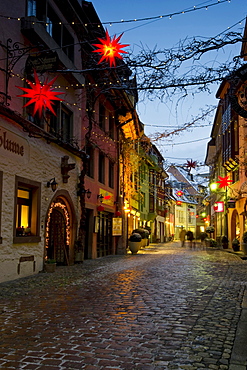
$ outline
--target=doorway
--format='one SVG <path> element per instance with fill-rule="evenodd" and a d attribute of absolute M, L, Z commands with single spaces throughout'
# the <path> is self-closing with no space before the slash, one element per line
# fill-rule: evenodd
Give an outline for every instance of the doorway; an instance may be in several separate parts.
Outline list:
<path fill-rule="evenodd" d="M 46 227 L 46 259 L 55 259 L 57 264 L 62 265 L 69 265 L 70 254 L 71 228 L 71 221 L 69 213 L 67 207 L 65 203 L 61 198 L 57 198 L 57 200 L 52 203 L 48 212 Z"/>
<path fill-rule="evenodd" d="M 106 255 L 112 254 L 112 214 L 110 213 L 104 212 L 100 212 L 98 220 L 99 224 L 99 227 L 97 237 L 97 257 L 108 256 Z"/>

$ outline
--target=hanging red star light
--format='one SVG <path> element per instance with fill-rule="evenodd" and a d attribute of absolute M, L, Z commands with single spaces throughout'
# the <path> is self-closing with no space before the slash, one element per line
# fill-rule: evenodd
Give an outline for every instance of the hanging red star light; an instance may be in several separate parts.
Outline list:
<path fill-rule="evenodd" d="M 92 45 L 98 47 L 98 49 L 93 51 L 93 52 L 100 53 L 102 56 L 98 63 L 99 64 L 105 60 L 110 62 L 110 67 L 115 66 L 116 66 L 116 58 L 123 59 L 120 53 L 127 53 L 126 51 L 120 50 L 123 48 L 129 46 L 129 44 L 120 44 L 119 42 L 123 34 L 123 33 L 118 37 L 117 38 L 115 34 L 112 39 L 109 35 L 108 31 L 106 29 L 106 37 L 105 39 L 99 38 L 97 39 L 102 43 L 100 44 L 94 44 Z"/>
<path fill-rule="evenodd" d="M 232 180 L 229 179 L 228 176 L 222 177 L 218 176 L 220 177 L 218 177 L 219 179 L 220 180 L 215 182 L 219 183 L 219 188 L 224 188 L 229 186 L 232 181 Z"/>
<path fill-rule="evenodd" d="M 47 82 L 47 78 L 43 85 L 39 80 L 36 71 L 34 71 L 34 77 L 35 83 L 31 82 L 32 81 L 27 81 L 31 88 L 27 88 L 16 86 L 17 87 L 25 92 L 27 94 L 17 95 L 19 97 L 31 98 L 23 107 L 26 107 L 34 103 L 33 117 L 37 112 L 41 118 L 43 109 L 49 109 L 56 117 L 56 114 L 52 106 L 54 104 L 53 100 L 63 101 L 64 100 L 56 96 L 64 93 L 55 91 L 51 88 L 57 77 L 56 77 L 49 82 Z"/>
<path fill-rule="evenodd" d="M 198 161 L 194 161 L 191 159 L 192 160 L 187 160 L 187 163 L 185 164 L 186 166 L 189 170 L 194 169 L 196 168 L 197 162 Z"/>
<path fill-rule="evenodd" d="M 179 190 L 176 192 L 176 195 L 180 197 L 184 194 L 183 191 Z"/>

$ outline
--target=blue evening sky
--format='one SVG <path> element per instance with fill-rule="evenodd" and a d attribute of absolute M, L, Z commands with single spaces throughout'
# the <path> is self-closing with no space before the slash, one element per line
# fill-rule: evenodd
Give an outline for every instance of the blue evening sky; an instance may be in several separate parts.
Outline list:
<path fill-rule="evenodd" d="M 174 47 L 180 40 L 194 36 L 212 37 L 236 24 L 232 31 L 242 31 L 246 21 L 239 22 L 247 16 L 247 0 L 217 1 L 220 3 L 205 9 L 207 5 L 216 4 L 217 0 L 202 1 L 198 0 L 154 0 L 150 1 L 132 0 L 92 0 L 93 4 L 101 22 L 109 22 L 167 15 L 203 6 L 203 10 L 196 10 L 189 13 L 181 14 L 156 20 L 151 20 L 143 22 L 130 22 L 104 25 L 108 30 L 111 36 L 124 32 L 120 43 L 130 44 L 129 48 L 137 55 L 141 44 L 143 48 L 152 49 L 155 45 L 158 49 Z M 164 104 L 157 100 L 152 101 L 140 99 L 137 109 L 139 116 L 145 127 L 145 133 L 149 136 L 154 133 L 163 132 L 167 127 L 163 129 L 162 126 L 169 126 L 173 129 L 191 121 L 192 117 L 196 117 L 206 105 L 217 105 L 215 94 L 219 85 L 214 85 L 211 94 L 205 93 L 178 101 L 178 97 L 171 99 Z M 171 163 L 185 163 L 188 158 L 204 163 L 208 139 L 210 135 L 213 116 L 200 124 L 205 127 L 196 127 L 192 130 L 183 132 L 169 140 L 162 140 L 156 144 L 165 158 Z M 202 61 L 212 65 L 216 65 L 231 58 L 240 53 L 241 45 L 238 44 L 227 48 L 223 51 L 213 52 Z"/>

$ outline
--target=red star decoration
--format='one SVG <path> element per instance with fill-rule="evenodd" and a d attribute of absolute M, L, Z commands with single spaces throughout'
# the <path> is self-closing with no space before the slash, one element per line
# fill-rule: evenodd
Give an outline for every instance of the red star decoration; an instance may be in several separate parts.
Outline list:
<path fill-rule="evenodd" d="M 219 187 L 220 188 L 224 188 L 229 186 L 232 181 L 232 180 L 229 179 L 228 176 L 222 177 L 219 176 L 218 179 L 219 177 L 219 181 L 215 181 L 220 184 Z"/>
<path fill-rule="evenodd" d="M 102 43 L 100 44 L 94 44 L 92 45 L 98 47 L 98 49 L 93 51 L 94 52 L 100 53 L 102 56 L 98 63 L 99 64 L 105 60 L 109 61 L 110 65 L 110 67 L 115 66 L 116 66 L 116 63 L 115 58 L 123 59 L 120 53 L 127 53 L 126 51 L 120 50 L 123 48 L 127 46 L 129 46 L 129 44 L 120 44 L 119 42 L 123 34 L 123 32 L 117 39 L 115 34 L 112 39 L 109 35 L 108 31 L 106 29 L 106 38 L 104 39 L 98 38 L 98 40 Z"/>
<path fill-rule="evenodd" d="M 192 168 L 195 169 L 197 164 L 197 161 L 193 161 L 191 158 L 191 160 L 187 160 L 186 167 L 188 167 L 191 171 Z"/>
<path fill-rule="evenodd" d="M 36 71 L 34 71 L 34 77 L 35 83 L 31 82 L 32 81 L 27 81 L 31 88 L 27 88 L 16 86 L 17 87 L 25 92 L 26 94 L 16 96 L 20 97 L 31 98 L 23 107 L 29 106 L 30 104 L 34 104 L 33 116 L 38 112 L 39 116 L 42 117 L 42 110 L 48 108 L 55 116 L 56 114 L 52 106 L 54 104 L 51 100 L 59 100 L 59 101 L 63 100 L 55 95 L 64 94 L 61 92 L 54 92 L 51 87 L 57 78 L 57 76 L 49 82 L 45 81 L 46 82 L 42 85 L 39 80 Z"/>
<path fill-rule="evenodd" d="M 178 191 L 177 190 L 176 195 L 180 197 L 181 196 L 183 195 L 183 191 Z"/>

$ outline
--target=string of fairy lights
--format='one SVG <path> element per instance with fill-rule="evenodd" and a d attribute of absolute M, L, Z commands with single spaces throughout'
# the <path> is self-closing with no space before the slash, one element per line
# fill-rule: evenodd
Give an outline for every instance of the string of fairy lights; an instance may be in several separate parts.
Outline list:
<path fill-rule="evenodd" d="M 105 133 L 101 133 L 94 131 L 92 131 L 92 135 L 96 138 L 102 143 L 106 143 L 107 144 L 109 149 L 114 149 L 114 145 L 118 143 L 119 143 L 119 141 L 111 138 L 110 137 L 105 135 Z M 189 143 L 207 140 L 210 138 L 202 138 L 196 140 L 183 142 L 175 143 L 171 143 L 167 142 L 164 144 L 159 144 L 159 147 L 163 147 L 180 145 L 189 144 Z M 76 108 L 80 111 L 82 111 L 82 108 L 77 103 L 73 103 L 65 102 L 64 100 L 63 104 L 64 104 L 71 107 Z M 12 72 L 12 76 L 16 76 L 17 77 L 22 79 L 20 80 L 26 80 L 23 78 L 18 74 L 13 74 Z M 71 88 L 76 87 L 78 88 L 78 84 L 71 84 L 70 86 Z M 54 88 L 59 88 L 63 87 L 60 85 L 56 85 L 58 86 L 54 86 Z M 70 88 L 67 86 L 65 86 L 65 89 L 67 90 Z M 106 114 L 105 119 L 106 120 L 109 118 Z M 84 127 L 82 129 L 86 131 L 88 129 Z M 205 125 L 200 125 L 196 127 L 201 127 Z M 173 126 L 165 126 L 170 128 Z M 84 83 L 81 87 L 85 86 L 85 84 Z M 180 128 L 183 129 L 183 127 Z"/>
<path fill-rule="evenodd" d="M 201 6 L 194 6 L 191 8 L 179 12 L 175 12 L 170 14 L 165 14 L 153 17 L 150 17 L 133 19 L 117 21 L 107 22 L 103 22 L 100 24 L 106 24 L 110 25 L 120 23 L 128 23 L 135 22 L 148 21 L 158 19 L 167 18 L 171 19 L 174 15 L 175 16 L 195 11 L 204 9 L 208 10 L 208 8 L 217 5 L 222 4 L 228 2 L 229 4 L 232 0 L 219 0 L 214 3 Z M 77 88 L 83 88 L 87 86 L 91 86 L 98 87 L 98 84 L 93 84 L 89 83 L 87 84 L 72 84 L 68 86 L 64 86 L 60 85 L 52 86 L 56 89 L 60 88 L 58 89 L 64 88 L 65 90 Z M 18 21 L 22 21 L 20 17 L 13 17 L 2 15 L 0 13 L 0 18 L 4 18 Z M 78 103 L 70 103 L 66 102 L 65 104 L 78 108 L 78 110 L 82 110 Z M 104 134 L 100 134 L 95 132 L 92 133 L 101 140 L 106 137 Z M 11 70 L 12 77 L 17 77 L 22 79 L 20 80 L 25 80 L 21 75 L 15 74 Z M 77 24 L 76 22 L 66 23 L 60 22 L 57 24 L 64 25 L 69 25 Z M 114 144 L 118 141 L 110 139 L 106 142 L 111 146 L 112 141 Z M 172 144 L 165 144 L 168 145 L 181 145 L 185 143 L 174 143 Z M 115 83 L 121 87 L 122 81 L 116 81 Z M 104 83 L 110 87 L 114 84 L 111 82 L 108 83 Z M 40 21 L 35 21 L 32 23 L 45 23 Z M 91 25 L 89 24 L 84 24 L 85 28 Z M 196 140 L 197 141 L 205 140 L 207 138 Z M 49 26 L 49 21 L 45 25 Z M 186 142 L 187 144 L 191 142 Z M 93 25 L 93 23 L 90 24 Z M 97 26 L 100 27 L 100 25 Z M 172 126 L 167 126 L 170 127 Z M 203 126 L 198 126 L 201 127 Z"/>
<path fill-rule="evenodd" d="M 213 3 L 209 3 L 201 6 L 195 5 L 189 8 L 175 12 L 173 12 L 166 14 L 162 14 L 155 16 L 139 18 L 127 19 L 125 20 L 123 19 L 115 21 L 108 21 L 99 23 L 95 23 L 91 22 L 82 24 L 86 27 L 88 27 L 91 25 L 101 27 L 101 25 L 107 25 L 112 26 L 110 25 L 117 24 L 143 22 L 152 20 L 161 19 L 167 19 L 165 18 L 171 19 L 175 16 L 182 15 L 204 9 L 207 10 L 212 7 L 225 3 L 230 3 L 232 0 L 218 0 Z M 51 24 L 62 25 L 69 25 L 71 26 L 76 25 L 80 25 L 83 23 L 74 21 L 68 22 L 64 22 L 58 21 L 60 22 L 53 22 Z M 3 18 L 9 20 L 21 21 L 22 17 L 16 17 L 0 14 L 0 18 Z M 32 20 L 31 24 L 44 24 L 48 27 L 51 22 L 48 21 L 46 22 L 38 20 Z"/>

